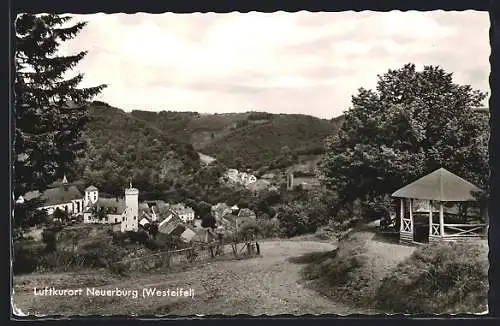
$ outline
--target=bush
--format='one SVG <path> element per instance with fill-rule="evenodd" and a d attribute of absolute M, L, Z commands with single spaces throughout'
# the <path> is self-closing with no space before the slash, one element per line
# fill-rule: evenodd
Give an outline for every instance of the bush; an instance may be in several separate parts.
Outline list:
<path fill-rule="evenodd" d="M 149 239 L 148 233 L 142 230 L 136 232 L 132 231 L 127 231 L 125 234 L 125 238 L 130 240 L 131 242 L 139 244 L 144 244 L 147 239 Z"/>
<path fill-rule="evenodd" d="M 261 230 L 259 226 L 256 222 L 252 221 L 244 223 L 238 231 L 237 236 L 238 239 L 245 241 L 255 239 L 253 238 L 259 236 L 262 234 Z"/>
<path fill-rule="evenodd" d="M 276 219 L 258 219 L 257 222 L 263 238 L 270 238 L 279 237 L 280 233 L 280 225 L 278 220 Z"/>
<path fill-rule="evenodd" d="M 128 264 L 120 262 L 114 262 L 116 263 L 111 263 L 108 267 L 111 272 L 115 274 L 122 275 L 126 275 L 126 274 L 130 267 Z"/>
<path fill-rule="evenodd" d="M 161 248 L 160 244 L 156 241 L 152 239 L 148 239 L 144 242 L 144 246 L 148 249 L 154 251 L 156 251 L 160 249 Z"/>
<path fill-rule="evenodd" d="M 444 243 L 419 248 L 406 260 L 400 264 L 392 274 L 384 279 L 375 297 L 376 306 L 387 311 L 392 311 L 398 313 L 462 313 L 466 312 L 475 313 L 487 310 L 488 276 L 487 248 L 471 243 Z"/>
<path fill-rule="evenodd" d="M 46 246 L 45 248 L 46 252 L 52 252 L 56 251 L 57 247 L 57 239 L 56 232 L 46 229 L 42 231 L 42 240 L 45 244 Z"/>
<path fill-rule="evenodd" d="M 293 237 L 299 235 L 305 234 L 308 230 L 307 221 L 307 217 L 302 210 L 298 207 L 285 206 L 285 207 L 280 208 L 278 215 L 279 222 L 280 226 L 281 234 L 286 237 Z"/>
<path fill-rule="evenodd" d="M 26 248 L 18 244 L 14 244 L 13 263 L 13 274 L 20 274 L 31 273 L 36 270 L 39 263 L 38 260 L 41 255 L 41 251 L 33 248 Z"/>

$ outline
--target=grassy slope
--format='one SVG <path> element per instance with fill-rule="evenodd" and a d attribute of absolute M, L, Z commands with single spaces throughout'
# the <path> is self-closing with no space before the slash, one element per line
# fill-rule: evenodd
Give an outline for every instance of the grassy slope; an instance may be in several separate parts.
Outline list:
<path fill-rule="evenodd" d="M 356 232 L 340 243 L 336 253 L 326 252 L 297 258 L 297 260 L 307 264 L 303 271 L 304 278 L 310 281 L 309 285 L 324 295 L 334 298 L 342 297 L 345 302 L 368 307 L 387 312 L 402 313 L 450 313 L 481 312 L 486 309 L 487 281 L 487 247 L 483 244 L 456 244 L 430 245 L 419 248 L 403 246 L 376 238 L 372 232 Z"/>

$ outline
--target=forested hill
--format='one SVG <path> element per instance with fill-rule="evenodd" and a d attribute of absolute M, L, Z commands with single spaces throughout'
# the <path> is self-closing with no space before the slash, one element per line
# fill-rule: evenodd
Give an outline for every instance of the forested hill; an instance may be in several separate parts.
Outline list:
<path fill-rule="evenodd" d="M 302 155 L 317 155 L 323 153 L 325 138 L 336 133 L 343 122 L 343 116 L 330 120 L 321 119 L 306 115 L 288 114 L 273 114 L 261 112 L 255 112 L 202 115 L 194 112 L 177 112 L 165 111 L 159 112 L 133 111 L 132 116 L 148 122 L 168 135 L 179 140 L 191 143 L 198 150 L 206 154 L 213 156 L 226 165 L 237 168 L 246 168 L 266 170 L 284 168 L 298 162 L 297 158 Z"/>
<path fill-rule="evenodd" d="M 94 102 L 90 109 L 90 119 L 85 128 L 83 136 L 88 146 L 84 157 L 78 163 L 87 184 L 93 184 L 106 193 L 114 195 L 122 195 L 124 185 L 128 185 L 130 178 L 136 187 L 160 194 L 167 192 L 182 184 L 194 172 L 199 169 L 199 156 L 190 144 L 181 142 L 174 138 L 170 137 L 157 128 L 121 110 L 100 102 Z"/>

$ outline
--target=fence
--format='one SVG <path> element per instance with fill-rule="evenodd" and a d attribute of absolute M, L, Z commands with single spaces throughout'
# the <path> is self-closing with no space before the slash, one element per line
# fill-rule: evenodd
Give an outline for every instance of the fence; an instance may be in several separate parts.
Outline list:
<path fill-rule="evenodd" d="M 260 254 L 260 245 L 256 242 L 235 242 L 231 243 L 216 243 L 197 245 L 183 249 L 157 252 L 149 255 L 141 255 L 138 257 L 134 257 L 123 259 L 117 262 L 120 265 L 126 267 L 127 270 L 140 270 L 144 271 L 162 267 L 169 267 L 195 264 L 201 262 L 213 260 L 218 260 L 254 257 Z"/>

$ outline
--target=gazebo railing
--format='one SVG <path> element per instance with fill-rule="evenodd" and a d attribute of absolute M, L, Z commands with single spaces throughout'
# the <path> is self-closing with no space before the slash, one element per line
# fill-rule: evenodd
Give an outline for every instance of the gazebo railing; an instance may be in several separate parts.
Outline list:
<path fill-rule="evenodd" d="M 478 237 L 484 235 L 485 228 L 488 224 L 444 224 L 444 233 L 443 237 Z M 434 234 L 435 227 L 434 223 L 432 227 L 433 235 L 438 235 L 440 233 Z M 438 229 L 439 231 L 439 225 L 437 225 Z"/>

